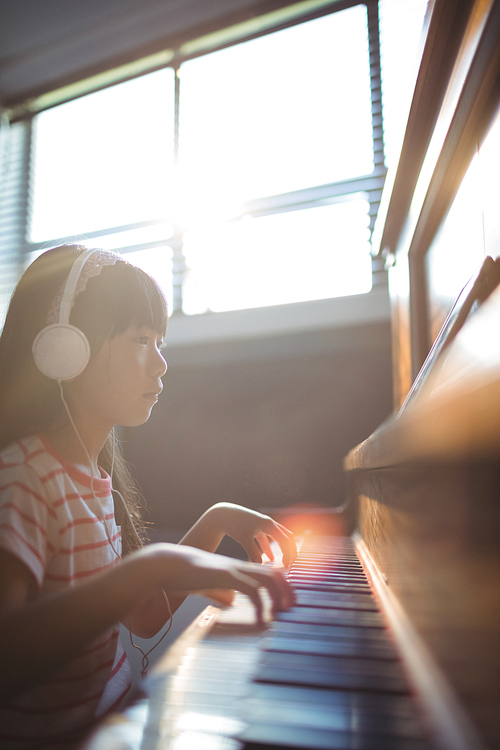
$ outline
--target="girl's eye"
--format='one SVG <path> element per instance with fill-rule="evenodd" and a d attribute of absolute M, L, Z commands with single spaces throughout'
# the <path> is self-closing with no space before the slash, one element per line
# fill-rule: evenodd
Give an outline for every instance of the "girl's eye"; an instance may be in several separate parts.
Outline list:
<path fill-rule="evenodd" d="M 147 345 L 149 340 L 148 336 L 147 336 L 143 335 L 145 336 L 140 336 L 135 338 L 135 341 L 141 345 L 145 346 Z"/>

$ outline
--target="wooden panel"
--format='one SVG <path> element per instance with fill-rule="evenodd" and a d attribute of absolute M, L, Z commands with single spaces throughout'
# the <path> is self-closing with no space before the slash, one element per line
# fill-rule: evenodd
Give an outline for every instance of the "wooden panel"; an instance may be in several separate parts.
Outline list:
<path fill-rule="evenodd" d="M 383 195 L 380 225 L 375 234 L 375 249 L 391 263 L 401 266 L 398 286 L 409 286 L 408 315 L 410 325 L 406 327 L 406 316 L 400 312 L 392 323 L 396 328 L 402 323 L 402 330 L 396 330 L 394 337 L 403 353 L 410 347 L 412 378 L 416 376 L 429 350 L 431 343 L 430 309 L 426 263 L 426 255 L 453 201 L 473 157 L 484 138 L 500 100 L 500 5 L 497 0 L 478 0 L 467 2 L 452 0 L 437 0 L 432 4 L 425 47 L 396 176 L 389 179 L 387 189 L 391 196 Z M 400 404 L 404 399 L 407 382 L 396 380 L 395 403 Z M 407 272 L 406 284 L 401 282 L 402 276 Z"/>
<path fill-rule="evenodd" d="M 384 576 L 386 582 L 447 677 L 449 686 L 479 735 L 465 740 L 465 748 L 500 747 L 500 526 L 500 288 L 496 289 L 434 362 L 423 385 L 396 418 L 391 418 L 346 457 L 345 464 L 359 508 L 359 527 L 364 543 Z M 486 231 L 467 234 L 467 216 L 493 215 L 485 210 L 493 194 L 482 174 L 473 197 L 482 196 L 479 206 L 460 208 L 464 188 L 450 210 L 474 155 L 480 149 L 500 103 L 500 2 L 496 0 L 451 3 L 437 1 L 433 7 L 411 121 L 424 111 L 427 89 L 435 106 L 436 83 L 431 78 L 444 75 L 443 99 L 434 110 L 435 120 L 425 134 L 426 142 L 410 127 L 403 149 L 399 185 L 404 185 L 404 164 L 409 162 L 413 142 L 424 158 L 408 176 L 412 189 L 394 196 L 388 210 L 382 250 L 394 264 L 390 272 L 393 318 L 395 405 L 400 405 L 409 386 L 409 363 L 414 378 L 431 346 L 431 310 L 435 317 L 433 334 L 446 312 L 432 296 L 440 279 L 451 281 L 454 271 L 463 284 L 487 252 L 497 255 L 497 207 Z M 450 228 L 464 245 L 462 258 L 450 244 L 447 261 L 429 283 L 429 248 L 436 250 Z M 443 33 L 443 70 L 423 63 L 439 59 L 432 53 Z M 433 24 L 446 11 L 451 28 Z M 497 160 L 493 155 L 491 170 L 497 183 Z M 459 19 L 459 6 L 466 14 Z"/>

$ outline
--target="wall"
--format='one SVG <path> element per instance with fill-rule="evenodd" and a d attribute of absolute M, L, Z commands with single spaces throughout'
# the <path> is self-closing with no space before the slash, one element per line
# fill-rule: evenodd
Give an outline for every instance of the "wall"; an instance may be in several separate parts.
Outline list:
<path fill-rule="evenodd" d="M 208 506 L 219 501 L 233 501 L 256 509 L 282 507 L 292 504 L 309 503 L 330 507 L 343 503 L 347 491 L 341 463 L 349 449 L 369 435 L 390 413 L 392 401 L 389 319 L 376 320 L 322 329 L 294 330 L 265 336 L 194 343 L 188 347 L 174 346 L 167 353 L 169 369 L 164 379 L 165 389 L 148 423 L 125 434 L 127 457 L 135 467 L 136 475 L 160 534 L 187 528 Z M 354 516 L 348 514 L 350 527 Z"/>

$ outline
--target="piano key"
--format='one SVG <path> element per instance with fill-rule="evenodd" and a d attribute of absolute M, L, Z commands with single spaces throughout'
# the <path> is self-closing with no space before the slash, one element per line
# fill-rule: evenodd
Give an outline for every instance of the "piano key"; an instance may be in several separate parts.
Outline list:
<path fill-rule="evenodd" d="M 408 693 L 408 687 L 406 682 L 403 678 L 396 676 L 379 674 L 373 675 L 350 672 L 346 669 L 332 670 L 307 668 L 300 670 L 293 666 L 277 666 L 262 665 L 258 669 L 253 676 L 256 681 L 276 684 L 295 685 L 361 691 L 378 691 L 390 693 L 404 694 Z"/>
<path fill-rule="evenodd" d="M 384 628 L 384 622 L 380 614 L 375 612 L 369 612 L 335 609 L 327 609 L 299 607 L 293 607 L 288 610 L 277 614 L 276 619 L 277 622 L 288 622 L 303 623 L 351 625 L 360 628 L 368 627 L 375 628 Z"/>
<path fill-rule="evenodd" d="M 346 584 L 352 586 L 363 586 L 370 591 L 371 590 L 367 581 L 364 577 L 359 576 L 357 577 L 350 574 L 335 574 L 318 572 L 315 574 L 302 570 L 295 573 L 291 572 L 287 577 L 292 584 L 299 581 L 306 583 Z"/>
<path fill-rule="evenodd" d="M 248 726 L 239 737 L 245 744 L 245 750 L 268 750 L 272 748 L 279 750 L 295 750 L 299 748 L 306 748 L 310 750 L 428 750 L 429 746 L 425 739 L 414 737 L 405 738 L 378 734 L 364 734 L 357 732 L 339 732 L 325 729 L 266 723 L 256 723 Z"/>
<path fill-rule="evenodd" d="M 343 710 L 353 714 L 365 713 L 389 718 L 397 718 L 414 721 L 415 726 L 420 726 L 414 699 L 409 695 L 330 690 L 289 685 L 266 683 L 252 683 L 249 687 L 247 697 L 252 700 L 267 702 L 283 702 L 297 705 L 310 706 L 321 706 L 328 710 Z"/>
<path fill-rule="evenodd" d="M 340 581 L 346 581 L 368 585 L 368 581 L 364 573 L 353 572 L 344 568 L 331 568 L 321 570 L 316 568 L 298 567 L 300 568 L 291 569 L 288 576 L 290 578 L 302 578 L 318 580 L 326 580 L 337 579 Z"/>
<path fill-rule="evenodd" d="M 300 654 L 300 653 L 323 656 L 354 657 L 372 659 L 397 660 L 397 652 L 388 644 L 376 644 L 343 639 L 312 639 L 300 638 L 272 637 L 265 639 L 261 647 L 265 651 L 273 651 L 291 654 Z"/>
<path fill-rule="evenodd" d="M 296 670 L 307 670 L 336 671 L 345 670 L 350 674 L 354 675 L 373 676 L 383 678 L 396 678 L 400 683 L 404 682 L 403 670 L 398 662 L 383 660 L 348 657 L 321 656 L 307 653 L 295 653 L 293 661 L 293 665 Z M 264 651 L 256 667 L 256 674 L 259 675 L 262 669 L 270 667 L 290 667 L 290 656 L 286 653 L 270 651 Z"/>
<path fill-rule="evenodd" d="M 264 750 L 292 748 L 307 750 L 429 750 L 419 717 L 395 649 L 378 608 L 368 580 L 349 540 L 321 543 L 319 548 L 302 549 L 289 575 L 297 593 L 297 604 L 290 610 L 280 613 L 269 626 L 250 636 L 249 620 L 238 630 L 239 619 L 220 617 L 205 640 L 196 647 L 196 657 L 183 662 L 171 682 L 170 705 L 179 712 L 168 747 L 174 750 Z M 255 651 L 249 644 L 255 637 Z"/>
<path fill-rule="evenodd" d="M 261 723 L 283 724 L 348 732 L 356 731 L 368 734 L 382 734 L 403 737 L 423 737 L 421 723 L 413 716 L 401 716 L 396 713 L 386 713 L 367 710 L 359 706 L 328 703 L 302 703 L 299 695 L 293 695 L 293 688 L 291 698 L 285 701 L 268 697 L 266 699 L 252 698 L 247 699 L 242 717 L 248 724 Z M 298 687 L 297 692 L 304 689 Z M 330 690 L 323 693 L 330 694 Z"/>
<path fill-rule="evenodd" d="M 387 632 L 382 629 L 374 628 L 365 628 L 353 627 L 347 624 L 338 625 L 334 624 L 301 623 L 281 621 L 282 622 L 273 621 L 266 632 L 270 636 L 286 637 L 322 640 L 356 640 L 358 643 L 392 645 Z"/>
<path fill-rule="evenodd" d="M 323 569 L 327 568 L 335 570 L 336 569 L 342 569 L 349 570 L 360 573 L 365 573 L 362 566 L 357 559 L 349 560 L 338 558 L 326 558 L 302 558 L 292 565 L 292 569 L 296 569 L 300 568 L 305 569 L 312 568 Z"/>
<path fill-rule="evenodd" d="M 296 592 L 296 606 L 314 607 L 323 608 L 334 608 L 351 609 L 369 611 L 379 611 L 374 597 L 357 594 L 343 593 L 339 592 L 335 594 L 331 592 L 313 592 L 301 589 Z"/>
<path fill-rule="evenodd" d="M 364 569 L 358 558 L 354 555 L 352 558 L 335 556 L 326 556 L 328 555 L 314 557 L 301 554 L 292 565 L 293 568 L 302 567 L 309 567 L 316 566 L 320 568 L 329 567 L 334 570 L 337 567 L 342 567 L 347 568 L 356 572 L 364 572 Z"/>
<path fill-rule="evenodd" d="M 309 571 L 302 569 L 296 572 L 291 571 L 288 577 L 290 581 L 297 579 L 301 579 L 305 581 L 310 580 L 324 582 L 331 582 L 346 583 L 362 585 L 368 585 L 366 577 L 362 574 L 357 574 L 329 571 Z"/>
<path fill-rule="evenodd" d="M 315 581 L 308 579 L 302 579 L 298 577 L 292 581 L 294 589 L 298 591 L 301 590 L 345 593 L 349 593 L 372 596 L 372 591 L 368 584 L 352 584 L 344 582 L 331 583 Z"/>

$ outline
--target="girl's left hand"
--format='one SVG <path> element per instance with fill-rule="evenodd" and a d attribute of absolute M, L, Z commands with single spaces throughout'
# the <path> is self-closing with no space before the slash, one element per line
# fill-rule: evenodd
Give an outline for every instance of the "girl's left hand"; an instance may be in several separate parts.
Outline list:
<path fill-rule="evenodd" d="M 225 503 L 220 503 L 211 507 L 208 513 L 212 516 L 212 520 L 218 523 L 220 531 L 237 541 L 246 551 L 250 561 L 256 563 L 262 562 L 262 552 L 273 562 L 275 558 L 270 543 L 270 539 L 277 542 L 282 552 L 283 558 L 283 566 L 288 569 L 297 557 L 297 550 L 293 533 L 285 527 L 268 516 L 235 504 Z"/>

